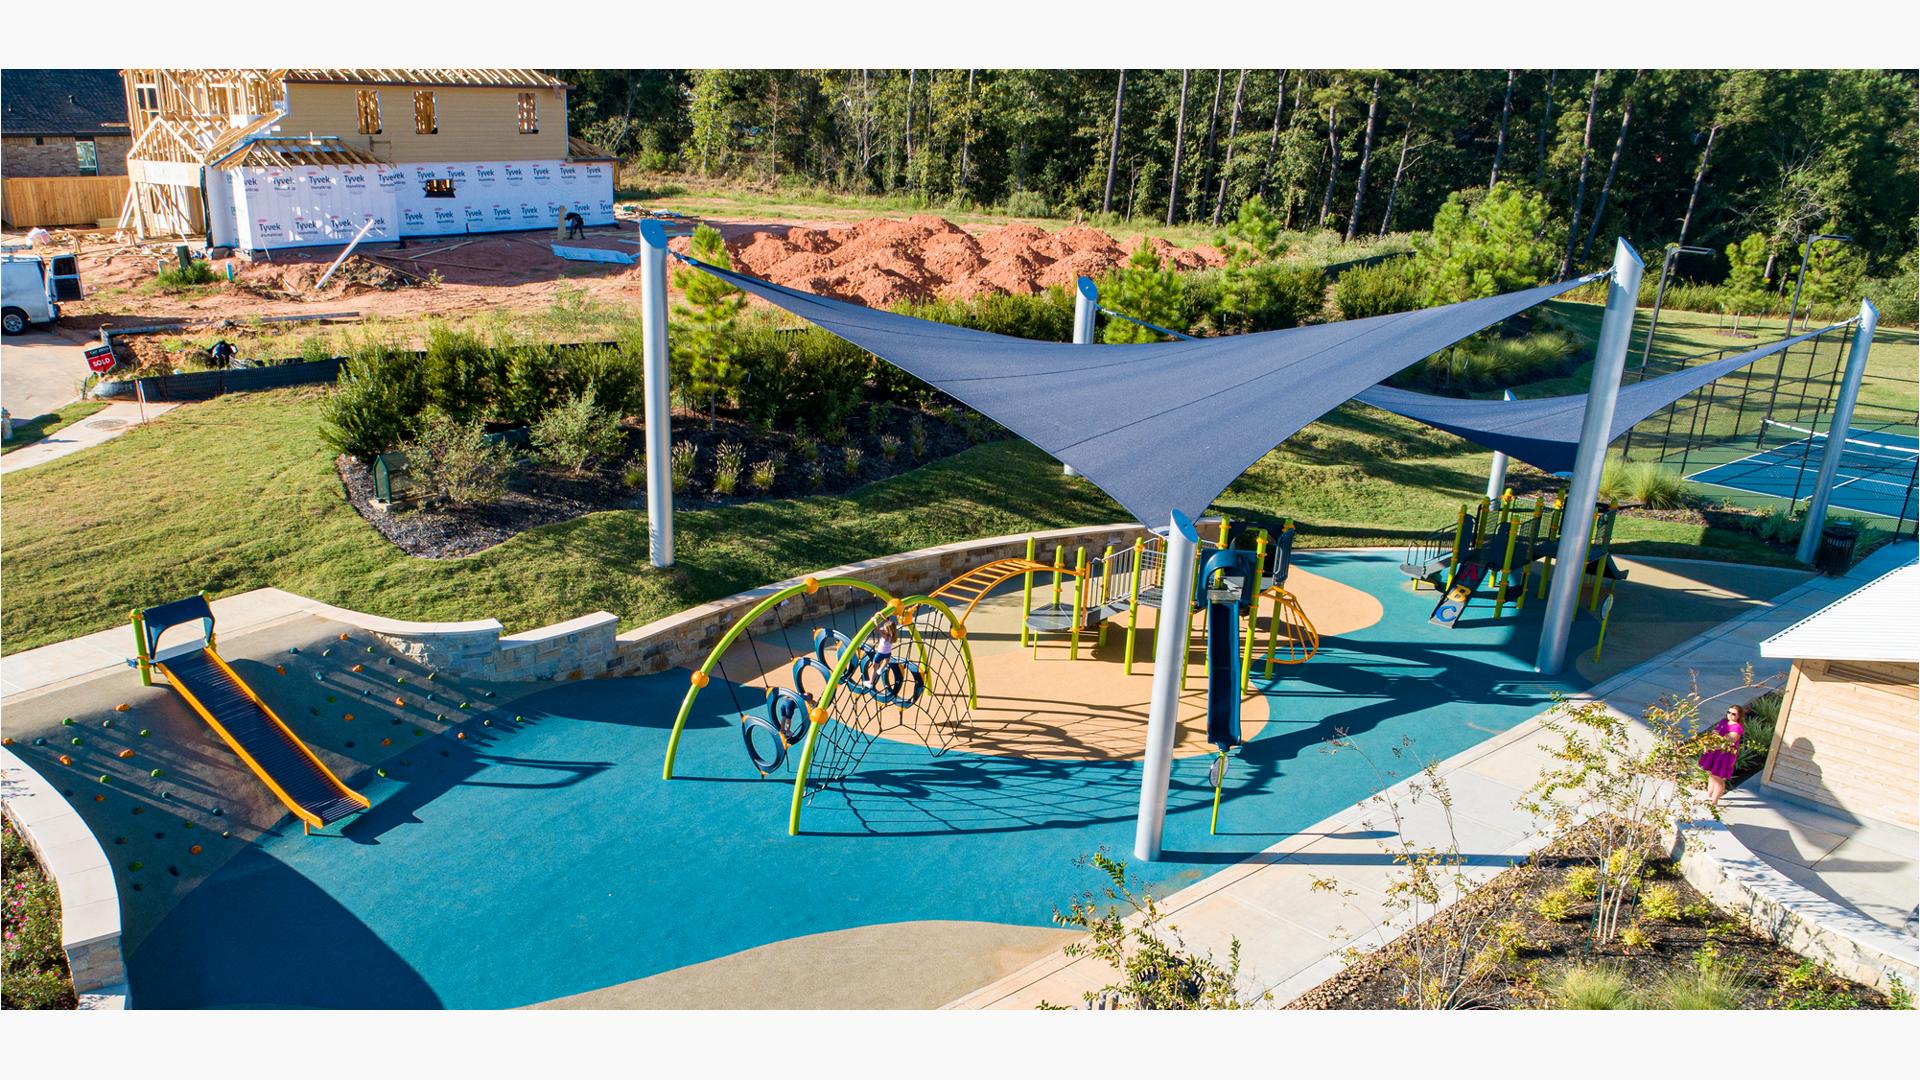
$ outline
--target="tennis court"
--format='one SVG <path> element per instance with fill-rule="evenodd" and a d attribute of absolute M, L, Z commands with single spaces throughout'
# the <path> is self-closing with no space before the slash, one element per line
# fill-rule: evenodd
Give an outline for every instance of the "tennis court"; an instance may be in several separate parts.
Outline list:
<path fill-rule="evenodd" d="M 1913 433 L 1897 431 L 1864 431 L 1856 427 L 1849 430 L 1831 498 L 1832 507 L 1895 519 L 1913 518 L 1916 512 L 1916 461 L 1920 459 L 1920 441 Z M 1803 499 L 1811 496 L 1827 437 L 1826 433 L 1768 420 L 1762 442 L 1781 437 L 1789 440 L 1687 475 L 1689 481 L 1786 499 Z"/>

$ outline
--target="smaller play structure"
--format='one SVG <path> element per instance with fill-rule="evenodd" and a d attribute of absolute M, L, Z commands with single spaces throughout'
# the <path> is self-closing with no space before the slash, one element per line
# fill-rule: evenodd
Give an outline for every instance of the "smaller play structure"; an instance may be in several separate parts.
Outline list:
<path fill-rule="evenodd" d="M 142 683 L 153 686 L 152 672 L 157 671 L 311 833 L 370 806 L 369 798 L 347 787 L 215 651 L 215 620 L 208 599 L 202 594 L 132 613 Z M 158 643 L 167 629 L 197 620 L 201 623 L 201 638 L 160 650 Z"/>
<path fill-rule="evenodd" d="M 1492 618 L 1501 618 L 1511 595 L 1516 611 L 1524 607 L 1536 564 L 1540 564 L 1538 596 L 1545 598 L 1564 518 L 1564 501 L 1559 495 L 1535 497 L 1530 510 L 1520 508 L 1510 488 L 1496 501 L 1482 498 L 1477 507 L 1461 506 L 1455 525 L 1437 529 L 1409 545 L 1401 569 L 1415 589 L 1431 584 L 1440 594 L 1429 620 L 1437 625 L 1453 629 L 1471 602 L 1489 583 L 1494 590 Z M 1600 616 L 1602 646 L 1617 584 L 1627 577 L 1610 552 L 1618 506 L 1610 502 L 1597 505 L 1588 547 L 1589 557 L 1579 585 L 1589 611 Z"/>
<path fill-rule="evenodd" d="M 693 676 L 670 733 L 662 778 L 673 779 L 679 744 L 697 698 L 718 677 L 739 720 L 747 758 L 762 779 L 790 765 L 793 783 L 787 832 L 797 836 L 802 808 L 809 797 L 854 772 L 876 739 L 904 734 L 940 755 L 958 739 L 977 700 L 974 670 L 963 621 L 945 601 L 929 596 L 896 597 L 869 583 L 849 578 L 808 579 L 764 598 L 727 631 Z M 837 625 L 843 611 L 876 602 L 879 608 L 848 633 Z M 728 673 L 728 654 L 742 641 L 751 660 L 752 674 Z M 755 629 L 764 635 L 779 634 L 781 653 L 769 664 Z M 815 627 L 804 647 L 796 647 L 790 635 L 795 623 Z M 758 689 L 764 699 L 748 705 L 741 695 Z"/>

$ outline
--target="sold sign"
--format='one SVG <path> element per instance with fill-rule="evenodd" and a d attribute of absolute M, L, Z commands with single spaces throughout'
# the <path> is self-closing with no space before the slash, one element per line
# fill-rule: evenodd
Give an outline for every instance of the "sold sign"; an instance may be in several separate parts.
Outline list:
<path fill-rule="evenodd" d="M 86 349 L 84 353 L 89 369 L 93 372 L 99 374 L 104 374 L 112 370 L 116 364 L 116 359 L 111 345 L 103 344 Z"/>

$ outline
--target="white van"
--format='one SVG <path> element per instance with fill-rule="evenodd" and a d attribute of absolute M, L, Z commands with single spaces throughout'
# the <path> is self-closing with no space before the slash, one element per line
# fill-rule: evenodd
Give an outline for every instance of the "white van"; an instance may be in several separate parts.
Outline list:
<path fill-rule="evenodd" d="M 72 265 L 74 257 L 70 255 L 56 256 L 53 272 L 49 273 L 45 264 L 38 256 L 9 254 L 0 258 L 0 331 L 9 336 L 23 333 L 33 324 L 52 323 L 59 315 L 59 300 L 80 298 L 79 281 Z"/>

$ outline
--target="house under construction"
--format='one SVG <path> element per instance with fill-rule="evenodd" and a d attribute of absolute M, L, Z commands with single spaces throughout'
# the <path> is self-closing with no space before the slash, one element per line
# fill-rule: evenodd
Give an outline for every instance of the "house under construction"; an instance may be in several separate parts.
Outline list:
<path fill-rule="evenodd" d="M 126 160 L 130 186 L 119 224 L 139 238 L 205 237 L 207 245 L 254 253 L 292 247 L 346 244 L 364 231 L 366 242 L 477 232 L 552 228 L 570 211 L 590 225 L 612 223 L 615 162 L 567 131 L 567 83 L 533 69 L 126 69 L 123 74 L 133 141 Z"/>

